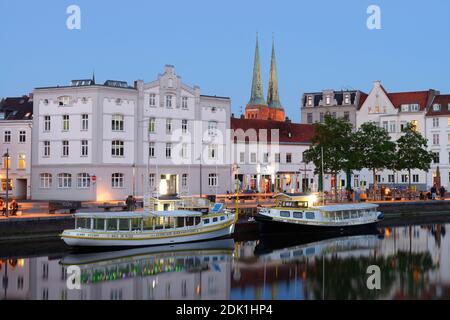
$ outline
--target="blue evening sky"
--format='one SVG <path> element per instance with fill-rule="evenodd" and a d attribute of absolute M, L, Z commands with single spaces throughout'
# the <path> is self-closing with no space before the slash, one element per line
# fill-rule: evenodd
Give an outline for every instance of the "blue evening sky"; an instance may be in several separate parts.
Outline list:
<path fill-rule="evenodd" d="M 90 77 L 94 68 L 98 82 L 109 79 L 126 80 L 131 84 L 135 79 L 152 80 L 162 71 L 165 64 L 174 64 L 177 72 L 188 85 L 200 85 L 203 94 L 227 96 L 232 98 L 233 111 L 237 113 L 249 101 L 256 31 L 259 31 L 264 89 L 266 93 L 270 61 L 272 34 L 276 42 L 281 100 L 289 116 L 298 122 L 301 93 L 331 88 L 337 89 L 354 88 L 368 92 L 374 80 L 381 80 L 388 91 L 418 90 L 432 88 L 450 93 L 450 0 L 409 1 L 405 0 L 316 0 L 312 1 L 224 0 L 159 1 L 129 0 L 125 1 L 87 0 L 0 0 L 0 97 L 30 93 L 34 87 L 68 84 L 71 79 Z M 66 25 L 66 8 L 73 3 L 81 7 L 81 30 L 67 30 Z M 381 7 L 382 30 L 367 30 L 367 7 L 374 3 Z"/>

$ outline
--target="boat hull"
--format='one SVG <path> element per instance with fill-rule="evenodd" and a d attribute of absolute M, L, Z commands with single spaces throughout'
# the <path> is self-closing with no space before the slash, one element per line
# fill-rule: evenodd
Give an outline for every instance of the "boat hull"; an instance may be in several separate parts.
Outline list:
<path fill-rule="evenodd" d="M 105 237 L 99 237 L 95 238 L 78 234 L 75 230 L 64 232 L 61 237 L 66 244 L 73 247 L 134 247 L 155 246 L 182 243 L 186 243 L 209 240 L 223 238 L 231 236 L 234 233 L 235 223 L 216 230 L 206 232 L 183 235 L 179 235 L 171 237 L 154 237 L 146 238 L 145 235 L 133 235 L 129 238 L 125 239 Z"/>
<path fill-rule="evenodd" d="M 269 217 L 259 214 L 254 218 L 259 224 L 259 230 L 261 234 L 277 234 L 284 235 L 288 233 L 317 234 L 317 233 L 330 234 L 357 234 L 376 231 L 376 228 L 379 220 L 374 220 L 373 222 L 356 225 L 337 226 L 323 225 L 316 225 L 296 223 L 289 223 L 281 221 L 277 221 Z"/>

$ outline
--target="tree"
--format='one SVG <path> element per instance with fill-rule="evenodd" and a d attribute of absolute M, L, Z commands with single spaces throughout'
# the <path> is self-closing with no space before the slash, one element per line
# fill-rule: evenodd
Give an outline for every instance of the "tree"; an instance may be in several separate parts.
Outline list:
<path fill-rule="evenodd" d="M 350 123 L 343 119 L 336 119 L 330 116 L 326 116 L 324 123 L 317 123 L 314 125 L 315 129 L 315 134 L 312 140 L 312 145 L 308 150 L 304 152 L 304 161 L 308 163 L 313 162 L 315 166 L 315 173 L 320 176 L 321 190 L 323 192 L 322 175 L 322 171 L 333 175 L 337 185 L 337 176 L 340 171 L 349 169 L 353 160 L 349 162 L 349 152 L 352 139 L 352 127 Z M 336 187 L 335 192 L 335 199 L 337 202 L 337 192 Z M 323 153 L 323 161 L 322 158 L 322 151 Z M 322 161 L 323 163 L 323 171 L 322 168 Z"/>
<path fill-rule="evenodd" d="M 396 163 L 397 170 L 408 170 L 408 175 L 409 189 L 411 189 L 411 171 L 415 169 L 426 171 L 430 170 L 430 165 L 433 159 L 433 154 L 427 150 L 427 139 L 423 137 L 420 133 L 415 130 L 414 126 L 407 124 L 402 131 L 403 135 L 397 140 Z"/>
<path fill-rule="evenodd" d="M 391 138 L 387 131 L 371 122 L 369 122 L 361 125 L 360 129 L 356 132 L 355 147 L 360 155 L 360 166 L 368 169 L 372 171 L 373 175 L 374 199 L 376 198 L 377 183 L 376 176 L 377 171 L 385 169 L 392 168 L 396 154 L 395 153 L 396 147 L 395 143 L 391 141 Z"/>

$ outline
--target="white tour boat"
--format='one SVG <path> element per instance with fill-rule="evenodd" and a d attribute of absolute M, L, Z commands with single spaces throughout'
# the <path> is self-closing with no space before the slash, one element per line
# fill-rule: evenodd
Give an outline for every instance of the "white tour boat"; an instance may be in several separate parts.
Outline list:
<path fill-rule="evenodd" d="M 260 229 L 262 233 L 272 233 L 303 232 L 307 233 L 326 232 L 350 233 L 363 231 L 373 229 L 384 217 L 383 213 L 378 211 L 378 205 L 365 203 L 359 204 L 349 204 L 322 206 L 317 204 L 317 196 L 313 194 L 292 194 L 284 193 L 276 196 L 276 205 L 271 208 L 260 208 L 255 219 L 260 223 Z"/>
<path fill-rule="evenodd" d="M 234 233 L 236 218 L 235 214 L 228 210 L 224 210 L 222 204 L 215 204 L 213 208 L 206 213 L 201 211 L 176 209 L 168 211 L 142 212 L 113 212 L 81 213 L 75 214 L 75 229 L 63 231 L 61 237 L 67 245 L 78 247 L 122 247 L 147 246 L 193 242 L 228 237 Z"/>

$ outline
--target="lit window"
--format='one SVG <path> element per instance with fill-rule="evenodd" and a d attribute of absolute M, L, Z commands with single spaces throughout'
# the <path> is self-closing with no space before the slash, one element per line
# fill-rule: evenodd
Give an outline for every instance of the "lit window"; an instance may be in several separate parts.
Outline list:
<path fill-rule="evenodd" d="M 313 97 L 312 96 L 308 96 L 308 101 L 307 105 L 309 106 L 313 106 Z"/>
<path fill-rule="evenodd" d="M 69 127 L 70 123 L 69 121 L 70 119 L 69 115 L 63 115 L 63 123 L 62 128 L 63 126 L 63 131 L 69 131 Z"/>
<path fill-rule="evenodd" d="M 154 118 L 150 118 L 149 121 L 149 133 L 155 133 L 156 125 L 156 119 Z"/>
<path fill-rule="evenodd" d="M 25 170 L 26 168 L 26 155 L 24 154 L 19 154 L 18 157 L 18 169 L 21 170 Z"/>

